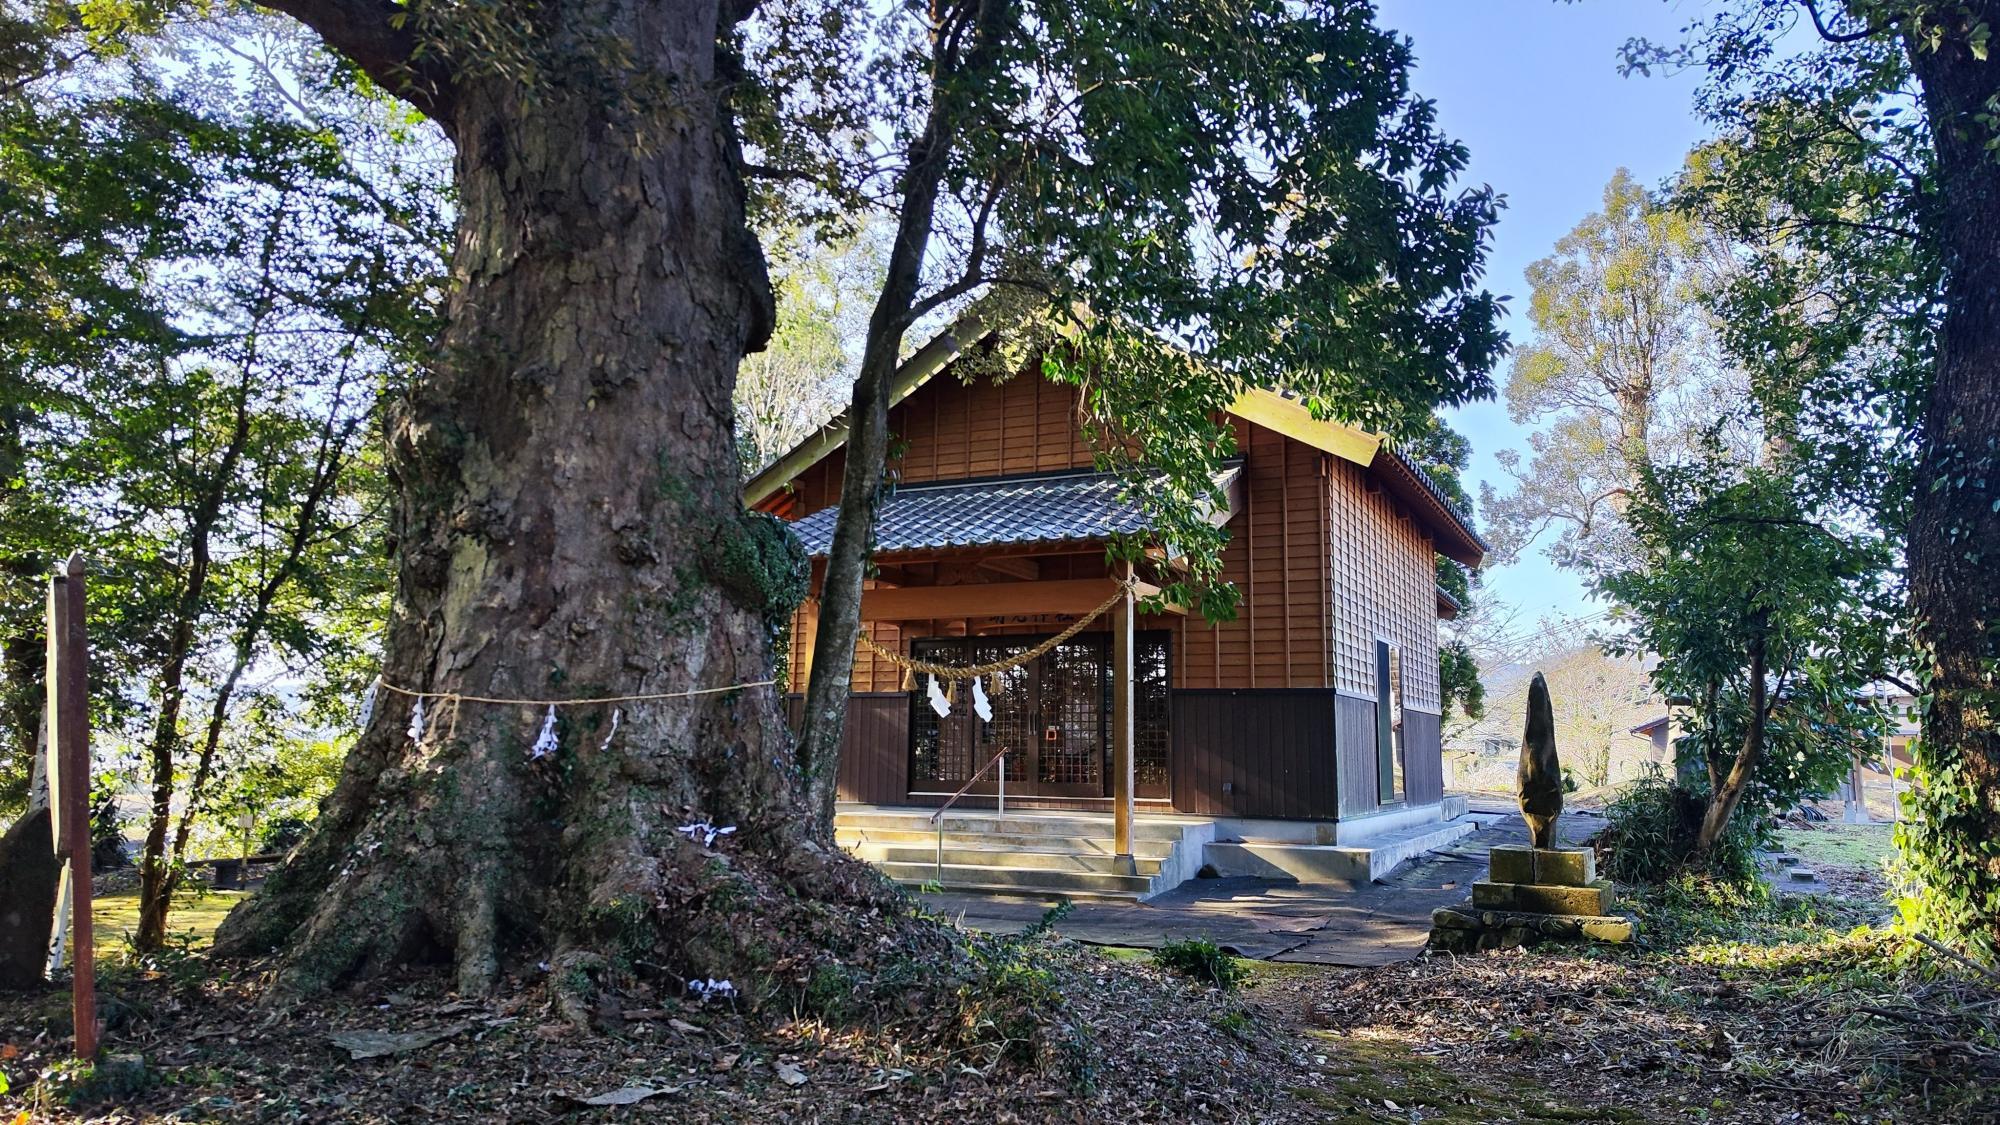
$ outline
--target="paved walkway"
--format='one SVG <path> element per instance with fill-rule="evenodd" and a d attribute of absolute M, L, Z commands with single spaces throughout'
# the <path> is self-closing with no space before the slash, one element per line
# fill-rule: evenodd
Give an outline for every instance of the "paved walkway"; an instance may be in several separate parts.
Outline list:
<path fill-rule="evenodd" d="M 1206 938 L 1240 956 L 1269 961 L 1363 967 L 1408 960 L 1419 954 L 1429 934 L 1431 910 L 1466 898 L 1472 882 L 1485 874 L 1487 849 L 1495 844 L 1527 842 L 1527 829 L 1517 813 L 1490 806 L 1471 810 L 1485 827 L 1397 869 L 1388 879 L 1362 885 L 1313 885 L 1254 878 L 1193 879 L 1147 903 L 1079 902 L 1055 927 L 1062 935 L 1091 944 L 1154 948 L 1174 939 Z M 1016 933 L 1044 916 L 1051 899 L 944 893 L 922 896 L 931 908 L 969 928 L 992 933 Z M 1604 822 L 1592 814 L 1566 813 L 1559 825 L 1564 842 L 1575 844 L 1594 833 Z"/>

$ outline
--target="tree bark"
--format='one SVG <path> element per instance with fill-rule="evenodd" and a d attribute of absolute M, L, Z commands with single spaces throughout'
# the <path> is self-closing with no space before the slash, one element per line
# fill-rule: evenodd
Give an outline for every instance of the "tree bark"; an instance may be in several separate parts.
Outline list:
<path fill-rule="evenodd" d="M 2000 948 L 2000 857 L 2000 719 L 2000 686 L 1994 670 L 2000 655 L 2000 585 L 1993 578 L 2000 547 L 2000 165 L 1986 146 L 1996 132 L 1986 117 L 2000 89 L 2000 63 L 1975 54 L 1956 25 L 1935 49 L 1913 46 L 1908 54 L 1923 91 L 1937 157 L 1938 201 L 1931 225 L 1945 256 L 1944 310 L 1932 383 L 1921 419 L 1921 451 L 1908 545 L 1910 593 L 1917 644 L 1928 659 L 1930 695 L 1916 762 L 1926 788 L 1955 803 L 1943 820 L 1926 830 L 1941 833 L 1938 849 L 1953 852 L 1950 896 L 1984 913 L 1972 920 L 1990 950 Z M 1986 0 L 1963 5 L 1965 20 L 2000 28 L 2000 3 Z M 1946 791 L 1968 794 L 1963 800 L 1942 796 Z"/>
<path fill-rule="evenodd" d="M 1728 775 L 1712 791 L 1696 841 L 1695 852 L 1696 857 L 1708 857 L 1726 829 L 1763 755 L 1765 724 L 1768 714 L 1766 674 L 1766 650 L 1763 638 L 1759 636 L 1751 644 L 1747 690 L 1749 713 L 1744 742 Z"/>
<path fill-rule="evenodd" d="M 885 466 L 891 386 L 917 301 L 940 193 L 954 144 L 972 108 L 953 88 L 958 74 L 988 64 L 1001 28 L 1015 16 L 1009 0 L 968 0 L 953 7 L 934 33 L 931 83 L 932 101 L 922 133 L 912 145 L 902 181 L 898 229 L 887 266 L 884 284 L 871 318 L 861 366 L 852 389 L 840 503 L 820 591 L 818 619 L 798 754 L 816 827 L 822 838 L 831 841 L 839 759 L 859 629 L 862 588 Z M 975 277 L 980 265 L 976 253 L 967 273 Z M 969 41 L 961 45 L 959 24 L 970 30 Z M 975 244 L 984 245 L 983 229 L 972 234 Z"/>
<path fill-rule="evenodd" d="M 666 983 L 721 976 L 752 992 L 788 987 L 803 960 L 872 946 L 899 899 L 875 873 L 814 841 L 773 674 L 773 639 L 804 591 L 804 558 L 783 525 L 742 509 L 734 449 L 731 392 L 738 359 L 768 337 L 774 309 L 760 251 L 745 222 L 738 149 L 722 99 L 717 46 L 740 16 L 709 0 L 582 0 L 533 8 L 537 82 L 461 72 L 449 91 L 460 211 L 447 330 L 434 368 L 391 413 L 389 458 L 401 498 L 391 524 L 399 570 L 381 674 L 388 685 L 422 692 L 551 699 L 757 687 L 666 700 L 559 709 L 559 751 L 529 756 L 546 707 L 429 699 L 423 735 L 408 737 L 412 700 L 385 690 L 310 838 L 256 898 L 230 915 L 217 938 L 224 955 L 287 945 L 275 988 L 280 1001 L 430 954 L 449 958 L 462 992 L 485 992 L 508 967 L 548 962 L 560 995 L 579 1001 L 596 987 L 638 975 Z M 703 819 L 736 832 L 708 842 L 680 830 Z M 829 911 L 835 902 L 880 910 Z"/>

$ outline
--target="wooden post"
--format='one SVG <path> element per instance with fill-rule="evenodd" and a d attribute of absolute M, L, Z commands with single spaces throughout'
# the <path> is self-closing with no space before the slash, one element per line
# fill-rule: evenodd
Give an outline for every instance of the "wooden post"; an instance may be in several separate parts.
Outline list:
<path fill-rule="evenodd" d="M 1873 822 L 1866 803 L 1866 785 L 1861 757 L 1857 754 L 1852 757 L 1849 780 L 1844 820 L 1848 823 L 1868 824 Z"/>
<path fill-rule="evenodd" d="M 89 817 L 90 761 L 87 701 L 87 664 L 84 563 L 80 556 L 72 554 L 62 571 L 50 579 L 47 606 L 50 793 L 54 847 L 66 862 L 65 878 L 71 912 L 70 929 L 75 1055 L 80 1059 L 95 1058 L 98 1032 L 94 992 L 94 945 L 92 929 L 91 850 Z"/>
<path fill-rule="evenodd" d="M 1134 808 L 1134 638 L 1136 607 L 1133 589 L 1128 586 L 1113 616 L 1113 774 L 1114 846 L 1117 867 L 1122 874 L 1136 874 L 1132 845 L 1132 824 Z M 1132 576 L 1132 563 L 1121 563 L 1121 577 L 1129 581 Z"/>

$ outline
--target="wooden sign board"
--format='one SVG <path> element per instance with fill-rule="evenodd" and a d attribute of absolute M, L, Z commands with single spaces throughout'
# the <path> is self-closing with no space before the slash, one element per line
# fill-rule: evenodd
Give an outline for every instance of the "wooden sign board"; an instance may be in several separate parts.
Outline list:
<path fill-rule="evenodd" d="M 46 658 L 45 683 L 47 696 L 44 717 L 47 727 L 43 748 L 45 756 L 45 778 L 49 789 L 52 845 L 57 856 L 64 855 L 66 847 L 65 817 L 68 811 L 65 789 L 67 770 L 63 769 L 64 751 L 61 735 L 64 694 L 68 679 L 64 669 L 67 629 L 68 603 L 66 575 L 57 575 L 48 582 L 46 613 Z"/>

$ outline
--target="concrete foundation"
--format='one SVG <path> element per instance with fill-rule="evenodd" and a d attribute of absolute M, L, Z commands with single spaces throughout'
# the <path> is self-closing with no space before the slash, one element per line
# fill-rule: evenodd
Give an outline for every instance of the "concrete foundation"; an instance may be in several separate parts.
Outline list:
<path fill-rule="evenodd" d="M 1435 910 L 1429 948 L 1435 951 L 1460 953 L 1533 944 L 1545 940 L 1589 940 L 1619 943 L 1632 941 L 1637 922 L 1613 913 L 1613 895 L 1610 883 L 1596 878 L 1595 854 L 1587 849 L 1545 849 L 1522 845 L 1501 845 L 1490 849 L 1489 879 L 1474 882 L 1468 902 Z"/>

